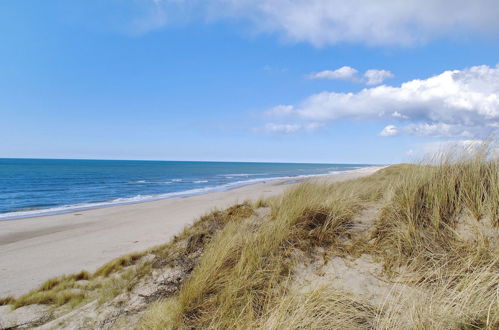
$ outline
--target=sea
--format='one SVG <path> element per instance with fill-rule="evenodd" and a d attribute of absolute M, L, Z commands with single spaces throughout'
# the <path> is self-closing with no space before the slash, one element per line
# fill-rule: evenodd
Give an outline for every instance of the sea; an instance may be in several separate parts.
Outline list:
<path fill-rule="evenodd" d="M 275 179 L 288 179 L 290 183 L 299 178 L 331 174 L 373 166 L 368 164 L 330 164 L 231 162 L 175 161 L 88 160 L 50 159 L 0 159 L 0 220 L 4 220 L 53 214 L 161 199 L 187 196 L 225 190 Z"/>

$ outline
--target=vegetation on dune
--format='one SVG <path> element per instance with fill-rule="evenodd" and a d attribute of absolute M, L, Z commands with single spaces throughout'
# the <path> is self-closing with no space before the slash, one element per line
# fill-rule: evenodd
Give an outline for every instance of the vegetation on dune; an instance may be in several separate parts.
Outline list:
<path fill-rule="evenodd" d="M 19 299 L 7 298 L 3 303 L 18 306 L 36 303 L 74 306 L 93 299 L 107 301 L 124 291 L 131 290 L 139 281 L 165 265 L 180 260 L 189 263 L 186 274 L 176 291 L 156 297 L 133 327 L 143 329 L 233 328 L 246 329 L 499 329 L 499 161 L 490 157 L 485 149 L 471 150 L 459 157 L 445 157 L 420 165 L 401 164 L 385 168 L 368 177 L 330 184 L 308 183 L 297 185 L 278 197 L 237 205 L 222 211 L 215 211 L 201 218 L 168 244 L 113 260 L 92 274 L 82 273 L 51 280 Z M 310 263 L 326 263 L 336 260 L 354 260 L 368 255 L 382 270 L 378 275 L 387 289 L 381 302 L 370 297 L 339 289 L 335 282 L 323 282 L 320 286 L 300 287 L 298 266 Z M 363 211 L 376 210 L 372 219 L 365 219 Z"/>
<path fill-rule="evenodd" d="M 189 280 L 182 288 L 178 296 L 154 305 L 142 320 L 141 328 L 255 328 L 278 329 L 315 328 L 331 329 L 414 328 L 455 329 L 493 328 L 499 325 L 499 308 L 497 294 L 499 279 L 497 229 L 498 225 L 499 169 L 497 160 L 488 159 L 485 152 L 478 150 L 470 157 L 425 165 L 397 165 L 386 168 L 369 177 L 335 184 L 303 184 L 266 203 L 272 207 L 271 220 L 255 228 L 242 225 L 228 226 L 218 233 Z M 411 285 L 406 289 L 387 297 L 382 306 L 376 306 L 360 297 L 328 288 L 297 294 L 289 289 L 293 278 L 293 265 L 298 262 L 293 256 L 293 249 L 312 254 L 319 247 L 338 256 L 372 255 L 384 265 L 386 279 Z M 369 235 L 353 236 L 353 218 L 372 203 L 382 204 L 382 210 Z M 470 231 L 465 239 L 460 234 L 464 229 Z"/>
<path fill-rule="evenodd" d="M 488 227 L 491 234 L 499 225 L 498 201 L 499 191 L 499 168 L 497 160 L 486 160 L 486 154 L 480 151 L 472 158 L 457 162 L 444 162 L 436 166 L 422 166 L 407 173 L 387 192 L 391 197 L 375 225 L 373 252 L 381 255 L 387 270 L 395 270 L 403 266 L 407 266 L 421 274 L 421 269 L 427 269 L 445 263 L 447 269 L 454 265 L 459 272 L 465 269 L 469 271 L 495 261 L 497 252 L 491 246 L 497 238 L 487 235 L 487 230 L 482 230 L 479 235 L 470 236 L 468 240 L 463 240 L 462 231 L 478 230 L 477 226 Z"/>

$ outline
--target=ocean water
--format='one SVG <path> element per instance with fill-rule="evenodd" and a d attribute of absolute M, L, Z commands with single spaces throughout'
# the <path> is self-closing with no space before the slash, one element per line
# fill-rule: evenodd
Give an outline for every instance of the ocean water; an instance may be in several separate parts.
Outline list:
<path fill-rule="evenodd" d="M 221 191 L 236 187 L 279 178 L 295 178 L 328 174 L 370 166 L 366 164 L 316 164 L 270 163 L 214 162 L 146 161 L 95 160 L 15 159 L 0 159 L 0 220 L 43 215 L 157 199 L 187 196 L 215 191 Z"/>

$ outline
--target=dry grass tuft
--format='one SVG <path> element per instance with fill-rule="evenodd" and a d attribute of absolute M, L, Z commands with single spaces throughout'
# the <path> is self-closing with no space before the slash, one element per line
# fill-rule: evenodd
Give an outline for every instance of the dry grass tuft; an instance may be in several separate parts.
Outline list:
<path fill-rule="evenodd" d="M 280 198 L 269 202 L 272 207 L 272 221 L 266 222 L 256 227 L 252 222 L 228 222 L 209 244 L 191 277 L 182 287 L 178 297 L 175 301 L 169 300 L 162 305 L 156 305 L 143 319 L 142 328 L 235 328 L 243 329 L 256 322 L 272 309 L 277 299 L 286 292 L 286 281 L 290 278 L 293 261 L 291 250 L 296 247 L 309 248 L 315 241 L 324 244 L 335 242 L 349 226 L 348 222 L 355 213 L 354 207 L 358 205 L 357 199 L 337 193 L 328 186 L 316 185 L 301 185 L 287 192 Z M 328 192 L 329 197 L 324 201 L 322 192 Z M 164 309 L 164 314 L 159 312 Z"/>
<path fill-rule="evenodd" d="M 16 299 L 11 300 L 10 303 L 15 308 L 33 304 L 45 304 L 59 306 L 66 304 L 70 304 L 72 306 L 76 306 L 85 299 L 86 294 L 82 288 L 78 286 L 78 281 L 89 280 L 91 276 L 88 272 L 82 271 L 81 272 L 66 276 L 62 276 L 48 280 L 39 287 Z"/>
<path fill-rule="evenodd" d="M 67 290 L 57 290 L 37 291 L 31 292 L 16 299 L 12 304 L 15 309 L 23 306 L 35 304 L 42 304 L 58 306 L 68 304 L 73 307 L 77 305 L 82 302 L 86 298 L 85 293 L 80 290 L 75 289 L 75 291 Z"/>
<path fill-rule="evenodd" d="M 118 258 L 100 267 L 93 275 L 93 277 L 103 276 L 106 277 L 113 273 L 120 271 L 124 268 L 133 265 L 138 261 L 145 255 L 147 254 L 147 251 L 145 252 L 132 253 Z"/>
<path fill-rule="evenodd" d="M 386 270 L 392 271 L 404 267 L 409 267 L 415 271 L 434 267 L 445 263 L 449 267 L 453 266 L 457 269 L 465 268 L 469 271 L 488 263 L 494 258 L 496 254 L 487 235 L 478 233 L 472 240 L 462 240 L 455 229 L 461 220 L 468 215 L 472 215 L 477 222 L 488 218 L 493 225 L 497 227 L 497 211 L 499 195 L 499 165 L 497 160 L 488 160 L 481 152 L 474 156 L 459 162 L 449 163 L 443 160 L 439 165 L 421 166 L 404 174 L 396 185 L 392 187 L 391 197 L 384 209 L 381 217 L 377 222 L 372 236 L 374 253 L 379 254 L 385 262 Z"/>

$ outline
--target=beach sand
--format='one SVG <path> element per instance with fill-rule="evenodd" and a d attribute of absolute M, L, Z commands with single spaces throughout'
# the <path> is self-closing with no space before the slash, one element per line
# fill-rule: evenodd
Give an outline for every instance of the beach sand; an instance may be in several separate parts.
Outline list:
<path fill-rule="evenodd" d="M 247 200 L 253 201 L 279 194 L 290 187 L 289 180 L 274 180 L 242 187 L 222 192 L 216 192 L 182 198 L 175 198 L 54 215 L 22 219 L 0 221 L 0 297 L 23 294 L 39 285 L 49 278 L 85 270 L 92 272 L 108 261 L 125 254 L 146 249 L 167 242 L 187 225 L 193 222 L 202 215 L 214 209 L 225 208 L 233 204 Z M 381 167 L 371 167 L 362 169 L 309 179 L 316 182 L 329 182 L 342 181 L 372 174 Z"/>

